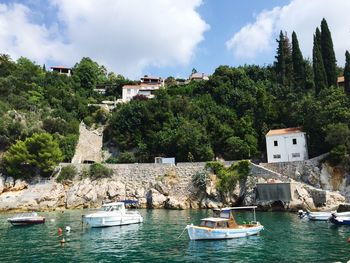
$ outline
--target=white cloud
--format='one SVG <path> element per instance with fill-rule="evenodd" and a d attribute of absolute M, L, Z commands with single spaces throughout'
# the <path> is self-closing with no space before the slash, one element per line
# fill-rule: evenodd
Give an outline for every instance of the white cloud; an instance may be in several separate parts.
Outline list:
<path fill-rule="evenodd" d="M 72 65 L 84 56 L 88 56 L 110 69 L 131 77 L 138 77 L 146 66 L 163 66 L 189 63 L 195 53 L 197 45 L 204 39 L 204 32 L 210 28 L 196 11 L 197 7 L 202 4 L 202 0 L 102 0 L 98 1 L 92 0 L 51 0 L 50 4 L 57 8 L 58 21 L 51 28 L 33 23 L 30 19 L 31 11 L 28 7 L 18 4 L 12 5 L 0 4 L 0 50 L 4 53 L 8 53 L 13 57 L 25 56 L 40 63 L 51 61 L 62 64 Z"/>
<path fill-rule="evenodd" d="M 0 52 L 9 54 L 13 58 L 17 58 L 21 56 L 27 56 L 36 62 L 43 63 L 47 60 L 61 60 L 62 62 L 66 61 L 64 55 L 65 51 L 69 50 L 69 45 L 64 45 L 58 37 L 53 35 L 54 31 L 53 29 L 43 26 L 31 23 L 29 19 L 31 12 L 26 6 L 19 4 L 10 5 L 0 4 Z"/>
<path fill-rule="evenodd" d="M 277 44 L 275 40 L 281 30 L 286 31 L 290 37 L 293 30 L 296 32 L 304 56 L 311 58 L 312 56 L 313 35 L 316 27 L 320 27 L 320 23 L 323 17 L 326 19 L 332 35 L 335 52 L 339 64 L 344 64 L 345 50 L 350 48 L 350 16 L 347 14 L 350 9 L 350 1 L 346 0 L 335 0 L 331 1 L 325 0 L 292 0 L 288 5 L 281 7 L 276 7 L 271 10 L 265 10 L 256 16 L 255 22 L 244 26 L 239 32 L 235 33 L 231 39 L 226 42 L 226 47 L 231 51 L 237 59 L 248 59 L 255 58 L 262 54 L 275 52 Z"/>

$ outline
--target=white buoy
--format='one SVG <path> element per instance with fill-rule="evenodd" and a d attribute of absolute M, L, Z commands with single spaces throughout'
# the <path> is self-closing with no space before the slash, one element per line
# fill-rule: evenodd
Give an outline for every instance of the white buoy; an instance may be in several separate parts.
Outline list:
<path fill-rule="evenodd" d="M 66 228 L 65 228 L 67 232 L 70 232 L 71 231 L 71 227 L 70 226 L 66 226 Z"/>

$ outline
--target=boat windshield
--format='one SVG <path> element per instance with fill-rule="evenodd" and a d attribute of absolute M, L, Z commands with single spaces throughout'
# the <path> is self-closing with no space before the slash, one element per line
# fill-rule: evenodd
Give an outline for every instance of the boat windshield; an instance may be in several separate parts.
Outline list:
<path fill-rule="evenodd" d="M 216 224 L 214 223 L 216 222 L 209 221 L 205 221 L 205 220 L 201 222 L 200 226 L 212 228 L 214 228 Z"/>
<path fill-rule="evenodd" d="M 109 212 L 114 211 L 118 211 L 122 210 L 122 204 L 117 204 L 119 205 L 104 206 L 102 207 L 102 211 Z"/>

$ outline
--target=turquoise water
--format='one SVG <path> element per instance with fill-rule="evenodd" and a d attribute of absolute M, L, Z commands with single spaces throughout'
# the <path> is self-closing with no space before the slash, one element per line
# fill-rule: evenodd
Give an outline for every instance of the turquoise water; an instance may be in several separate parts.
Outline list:
<path fill-rule="evenodd" d="M 187 223 L 198 223 L 200 218 L 208 216 L 212 212 L 205 210 L 196 211 L 146 210 L 139 210 L 144 217 L 144 224 L 94 229 L 82 227 L 81 222 L 81 215 L 88 211 L 73 211 L 42 213 L 46 218 L 46 224 L 26 227 L 12 227 L 5 221 L 11 214 L 0 214 L 0 262 L 145 262 L 331 262 L 340 261 L 345 262 L 350 259 L 350 244 L 346 242 L 350 234 L 350 227 L 338 227 L 326 222 L 317 222 L 301 221 L 295 214 L 285 213 L 257 213 L 258 220 L 264 225 L 265 229 L 260 236 L 256 236 L 238 239 L 215 241 L 190 241 L 186 232 L 178 238 Z M 61 247 L 57 230 L 60 226 L 63 230 L 68 224 L 73 229 L 69 234 L 64 231 L 66 242 L 65 246 Z M 246 212 L 239 212 L 237 216 L 239 221 L 251 219 L 251 214 Z"/>

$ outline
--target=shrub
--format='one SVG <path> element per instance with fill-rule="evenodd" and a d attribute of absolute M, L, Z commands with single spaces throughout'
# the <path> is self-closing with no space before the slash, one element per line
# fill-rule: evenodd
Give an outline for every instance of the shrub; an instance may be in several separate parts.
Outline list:
<path fill-rule="evenodd" d="M 209 180 L 208 173 L 207 171 L 199 171 L 192 175 L 192 181 L 193 185 L 197 187 L 201 190 L 204 191 L 206 190 L 206 186 Z"/>
<path fill-rule="evenodd" d="M 101 164 L 95 163 L 90 166 L 90 177 L 93 179 L 97 179 L 101 178 L 110 177 L 112 174 L 113 173 L 112 170 L 106 167 Z"/>
<path fill-rule="evenodd" d="M 218 178 L 217 185 L 217 189 L 223 196 L 229 194 L 233 192 L 238 181 L 247 177 L 250 173 L 249 161 L 240 161 L 232 164 L 229 168 L 225 168 L 223 164 L 218 162 L 208 162 L 205 168 L 210 170 L 216 174 Z"/>
<path fill-rule="evenodd" d="M 134 153 L 130 152 L 124 152 L 119 154 L 117 159 L 117 163 L 135 163 L 136 161 Z"/>
<path fill-rule="evenodd" d="M 76 175 L 77 175 L 77 171 L 76 167 L 72 165 L 68 165 L 63 167 L 62 168 L 60 172 L 60 173 L 56 179 L 56 181 L 60 183 L 67 180 L 73 180 Z"/>

